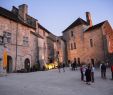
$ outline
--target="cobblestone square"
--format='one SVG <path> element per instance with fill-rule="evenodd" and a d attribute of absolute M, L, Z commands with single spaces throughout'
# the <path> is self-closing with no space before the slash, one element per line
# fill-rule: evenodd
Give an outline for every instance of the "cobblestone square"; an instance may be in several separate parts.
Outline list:
<path fill-rule="evenodd" d="M 110 70 L 108 68 L 107 73 L 107 79 L 101 79 L 100 74 L 100 70 L 97 69 L 95 72 L 95 83 L 90 84 L 92 85 L 87 85 L 86 83 L 81 81 L 80 78 L 80 72 L 79 70 L 75 71 L 68 70 L 70 69 L 68 68 L 67 67 L 65 72 L 63 72 L 63 69 L 60 74 L 57 69 L 48 71 L 44 71 L 28 73 L 14 73 L 8 74 L 8 75 L 4 77 L 0 77 L 0 95 L 113 95 L 113 81 L 109 79 L 111 78 L 110 74 Z"/>

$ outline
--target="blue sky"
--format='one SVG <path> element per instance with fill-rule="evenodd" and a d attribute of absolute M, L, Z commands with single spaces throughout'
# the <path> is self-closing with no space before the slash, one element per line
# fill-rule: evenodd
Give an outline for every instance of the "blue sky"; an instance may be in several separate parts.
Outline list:
<path fill-rule="evenodd" d="M 74 21 L 79 17 L 83 18 L 84 20 L 86 19 L 85 12 L 88 11 L 90 12 L 92 17 L 93 23 L 94 25 L 101 22 L 105 20 L 108 20 L 112 27 L 113 29 L 113 0 L 0 0 L 0 6 L 1 6 L 9 10 L 11 10 L 11 9 L 13 5 L 17 7 L 22 4 L 26 4 L 28 5 L 28 9 L 29 15 L 33 16 L 35 18 L 46 28 L 51 32 L 56 35 L 58 36 L 62 35 L 62 31 L 67 27 Z"/>

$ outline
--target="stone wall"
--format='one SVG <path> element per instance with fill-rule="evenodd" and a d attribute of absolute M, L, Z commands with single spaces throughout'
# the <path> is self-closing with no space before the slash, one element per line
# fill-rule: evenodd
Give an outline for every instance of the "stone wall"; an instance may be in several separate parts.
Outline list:
<path fill-rule="evenodd" d="M 35 56 L 34 52 L 36 48 L 33 46 L 35 45 L 34 40 L 36 40 L 35 37 L 31 36 L 30 31 L 35 32 L 35 30 L 26 26 L 23 25 L 10 20 L 0 16 L 0 35 L 3 35 L 3 32 L 7 32 L 11 33 L 11 43 L 7 43 L 6 45 L 8 53 L 8 55 L 12 57 L 13 61 L 13 72 L 16 69 L 17 70 L 24 68 L 24 62 L 26 58 L 29 58 L 30 62 L 30 66 L 32 66 L 35 62 L 36 60 L 32 58 Z M 23 44 L 23 38 L 24 36 L 28 37 L 28 44 L 27 46 Z M 17 37 L 17 48 L 16 45 L 16 35 Z M 17 63 L 16 60 L 16 56 L 17 55 Z M 16 68 L 15 69 L 15 64 L 16 64 Z M 17 54 L 16 54 L 16 50 L 17 50 Z"/>
<path fill-rule="evenodd" d="M 108 43 L 105 43 L 106 39 L 107 38 L 103 35 L 103 31 L 101 27 L 99 28 L 94 29 L 90 31 L 84 32 L 86 30 L 87 26 L 82 25 L 78 25 L 80 26 L 77 26 L 63 33 L 63 36 L 66 41 L 67 47 L 68 57 L 68 61 L 69 59 L 72 63 L 74 59 L 75 58 L 78 64 L 79 63 L 85 63 L 87 64 L 95 62 L 94 63 L 94 64 L 98 63 L 100 61 L 105 61 L 105 59 L 107 51 L 106 44 Z M 91 48 L 90 42 L 91 44 L 90 39 L 92 40 L 93 45 Z M 71 36 L 71 31 L 73 31 L 73 36 Z M 75 42 L 75 46 L 74 48 L 74 44 Z M 72 43 L 72 47 L 71 45 Z"/>

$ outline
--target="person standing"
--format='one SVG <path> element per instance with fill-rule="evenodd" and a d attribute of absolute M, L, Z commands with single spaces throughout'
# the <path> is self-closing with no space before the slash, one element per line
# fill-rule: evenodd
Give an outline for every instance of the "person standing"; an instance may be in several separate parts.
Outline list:
<path fill-rule="evenodd" d="M 63 63 L 62 66 L 64 73 L 65 71 L 65 63 Z"/>
<path fill-rule="evenodd" d="M 95 68 L 93 64 L 92 63 L 91 70 L 91 81 L 94 82 L 94 74 Z"/>
<path fill-rule="evenodd" d="M 60 74 L 60 72 L 61 64 L 59 63 L 58 62 L 58 68 Z"/>
<path fill-rule="evenodd" d="M 87 67 L 86 65 L 83 65 L 83 77 L 84 77 L 83 81 L 86 81 L 86 78 L 85 74 Z"/>
<path fill-rule="evenodd" d="M 71 63 L 71 67 L 72 71 L 74 70 L 73 65 L 73 63 Z"/>
<path fill-rule="evenodd" d="M 84 81 L 84 76 L 83 71 L 83 67 L 84 66 L 80 65 L 80 69 L 81 75 L 81 81 Z"/>
<path fill-rule="evenodd" d="M 106 65 L 103 63 L 101 67 L 101 76 L 102 78 L 106 78 Z"/>
<path fill-rule="evenodd" d="M 113 65 L 112 63 L 111 68 L 112 79 L 113 81 Z"/>
<path fill-rule="evenodd" d="M 73 70 L 75 70 L 75 67 L 77 71 L 77 66 L 76 59 L 74 59 L 73 66 Z"/>
<path fill-rule="evenodd" d="M 86 77 L 86 84 L 90 85 L 91 79 L 91 69 L 89 65 L 88 68 L 87 68 L 85 73 Z"/>

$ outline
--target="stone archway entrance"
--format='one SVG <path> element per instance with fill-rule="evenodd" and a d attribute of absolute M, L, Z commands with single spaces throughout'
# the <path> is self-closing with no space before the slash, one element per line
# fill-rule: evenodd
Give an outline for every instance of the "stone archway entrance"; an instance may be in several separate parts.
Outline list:
<path fill-rule="evenodd" d="M 27 70 L 28 73 L 30 70 L 30 62 L 29 58 L 26 58 L 24 62 L 24 66 L 25 70 Z"/>
<path fill-rule="evenodd" d="M 11 73 L 13 70 L 13 62 L 12 57 L 8 55 L 7 58 L 7 73 Z"/>

